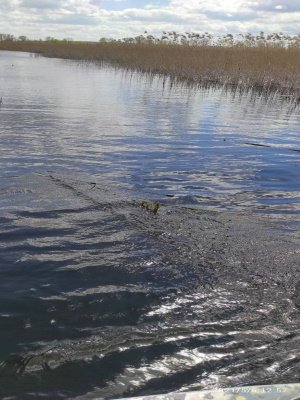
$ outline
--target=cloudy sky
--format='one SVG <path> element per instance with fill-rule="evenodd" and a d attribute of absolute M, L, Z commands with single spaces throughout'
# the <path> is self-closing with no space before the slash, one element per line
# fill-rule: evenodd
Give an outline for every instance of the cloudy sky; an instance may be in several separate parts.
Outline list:
<path fill-rule="evenodd" d="M 159 34 L 164 30 L 175 30 L 179 32 L 191 31 L 200 32 L 221 33 L 250 32 L 254 33 L 262 30 L 268 32 L 300 33 L 300 0 L 258 0 L 254 1 L 238 0 L 0 0 L 0 32 L 13 34 L 17 36 L 22 35 L 37 39 L 52 36 L 59 38 L 69 38 L 85 40 L 97 40 L 101 37 L 127 37 L 140 34 L 146 30 L 153 34 Z"/>

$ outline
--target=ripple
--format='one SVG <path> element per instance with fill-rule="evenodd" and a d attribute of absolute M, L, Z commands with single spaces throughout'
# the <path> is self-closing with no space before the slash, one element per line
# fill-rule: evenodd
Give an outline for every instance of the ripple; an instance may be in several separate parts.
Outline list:
<path fill-rule="evenodd" d="M 16 77 L 11 69 L 0 81 L 5 101 L 0 111 L 0 166 L 3 173 L 0 179 L 0 354 L 0 378 L 1 394 L 18 399 L 40 397 L 49 398 L 112 398 L 208 388 L 291 382 L 299 375 L 299 292 L 299 153 L 290 151 L 299 148 L 299 109 L 275 96 L 268 99 L 249 93 L 242 96 L 220 90 L 174 87 L 163 91 L 159 79 L 148 80 L 134 75 L 130 78 L 118 72 L 93 66 L 80 67 L 76 63 L 14 55 L 14 64 L 20 63 L 24 74 Z M 7 55 L 0 59 L 0 67 L 11 56 Z M 259 143 L 265 146 L 252 146 L 245 143 Z"/>

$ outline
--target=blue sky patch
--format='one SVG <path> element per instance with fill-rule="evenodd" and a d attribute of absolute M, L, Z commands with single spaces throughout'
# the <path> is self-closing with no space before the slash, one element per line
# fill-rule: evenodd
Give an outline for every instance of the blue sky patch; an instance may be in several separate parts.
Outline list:
<path fill-rule="evenodd" d="M 103 0 L 98 2 L 99 6 L 99 7 L 103 8 L 107 10 L 123 10 L 131 8 L 139 8 L 137 9 L 143 8 L 149 5 L 156 7 L 160 7 L 169 5 L 169 0 L 152 0 L 154 1 L 148 0 L 120 0 L 116 1 L 112 0 Z"/>

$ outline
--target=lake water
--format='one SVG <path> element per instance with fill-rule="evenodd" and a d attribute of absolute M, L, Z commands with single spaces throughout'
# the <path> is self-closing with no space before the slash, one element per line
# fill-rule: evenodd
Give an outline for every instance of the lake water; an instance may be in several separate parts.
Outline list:
<path fill-rule="evenodd" d="M 288 99 L 275 94 L 244 93 L 217 88 L 193 88 L 171 85 L 168 81 L 90 64 L 38 57 L 24 53 L 0 52 L 0 168 L 0 395 L 4 398 L 114 398 L 174 391 L 253 384 L 294 382 L 299 380 L 299 351 L 300 339 L 299 318 L 300 296 L 299 220 L 300 210 L 300 108 Z M 154 214 L 145 200 L 160 203 L 160 208 Z"/>

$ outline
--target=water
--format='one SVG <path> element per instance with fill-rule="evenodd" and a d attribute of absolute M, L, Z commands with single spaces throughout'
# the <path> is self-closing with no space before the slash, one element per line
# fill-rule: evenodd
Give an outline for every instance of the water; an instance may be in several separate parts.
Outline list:
<path fill-rule="evenodd" d="M 236 385 L 295 382 L 299 374 L 299 308 L 300 304 L 299 253 L 299 171 L 300 149 L 299 108 L 279 95 L 266 96 L 251 92 L 242 94 L 214 88 L 205 89 L 169 86 L 168 82 L 76 62 L 39 58 L 24 54 L 0 52 L 0 96 L 4 98 L 0 110 L 0 229 L 1 245 L 0 284 L 0 393 L 3 398 L 107 398 Z M 154 214 L 142 200 L 151 200 L 160 204 L 158 212 Z"/>

